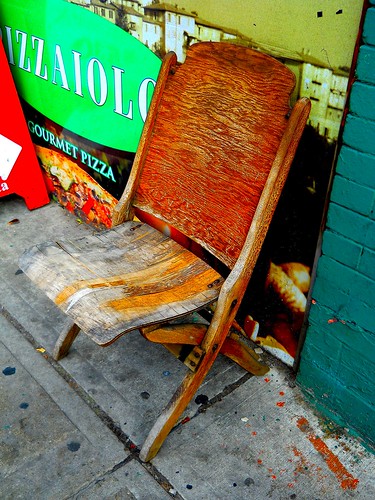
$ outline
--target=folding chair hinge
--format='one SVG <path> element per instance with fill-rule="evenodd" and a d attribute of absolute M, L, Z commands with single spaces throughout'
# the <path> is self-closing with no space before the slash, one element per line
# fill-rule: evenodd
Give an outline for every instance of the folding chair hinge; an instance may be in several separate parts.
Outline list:
<path fill-rule="evenodd" d="M 205 354 L 205 351 L 199 346 L 195 346 L 191 351 L 189 355 L 185 358 L 184 363 L 188 368 L 194 372 L 196 371 L 199 365 Z"/>

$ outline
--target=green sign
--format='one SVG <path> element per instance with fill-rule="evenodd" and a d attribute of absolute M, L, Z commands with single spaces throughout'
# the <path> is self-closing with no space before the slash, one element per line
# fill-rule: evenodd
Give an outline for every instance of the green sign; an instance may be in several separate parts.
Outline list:
<path fill-rule="evenodd" d="M 0 0 L 0 34 L 19 94 L 30 105 L 49 119 L 76 134 L 99 144 L 122 151 L 135 152 L 148 110 L 161 62 L 150 50 L 136 39 L 118 27 L 81 7 L 62 0 Z"/>

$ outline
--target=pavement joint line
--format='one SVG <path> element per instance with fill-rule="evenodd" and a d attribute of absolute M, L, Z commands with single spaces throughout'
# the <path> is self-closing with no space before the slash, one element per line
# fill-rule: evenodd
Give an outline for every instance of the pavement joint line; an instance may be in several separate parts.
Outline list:
<path fill-rule="evenodd" d="M 59 363 L 54 360 L 50 353 L 46 350 L 45 352 L 39 353 L 69 385 L 107 427 L 119 440 L 129 452 L 129 456 L 124 460 L 115 465 L 111 470 L 106 472 L 104 476 L 112 473 L 134 460 L 139 463 L 168 494 L 173 498 L 179 500 L 183 500 L 183 497 L 177 492 L 171 495 L 170 490 L 174 490 L 173 486 L 164 475 L 159 472 L 156 467 L 149 463 L 142 462 L 139 457 L 140 450 L 113 420 L 93 399 L 74 379 Z M 40 345 L 33 337 L 4 306 L 0 303 L 0 314 L 14 327 L 18 330 L 35 349 L 39 349 Z M 82 492 L 91 485 L 83 486 Z M 103 479 L 99 479 L 91 483 L 95 484 Z"/>
<path fill-rule="evenodd" d="M 179 500 L 184 500 L 184 497 L 179 494 L 178 492 L 165 476 L 153 465 L 149 462 L 142 462 L 138 457 L 134 457 L 139 463 L 159 484 L 172 498 Z M 171 490 L 175 490 L 175 493 L 171 494 Z"/>
<path fill-rule="evenodd" d="M 177 500 L 184 500 L 184 497 L 179 494 L 165 476 L 160 473 L 152 464 L 142 462 L 139 458 L 139 451 L 134 451 L 136 452 L 131 453 L 127 458 L 115 465 L 109 470 L 104 473 L 100 478 L 97 478 L 87 484 L 74 493 L 74 495 L 68 497 L 64 500 L 72 500 L 76 498 L 81 494 L 91 487 L 105 480 L 109 476 L 118 470 L 125 466 L 131 462 L 138 462 L 146 471 L 164 490 L 167 493 L 173 498 Z M 173 489 L 176 493 L 170 493 Z"/>
<path fill-rule="evenodd" d="M 115 472 L 122 467 L 133 461 L 134 458 L 130 455 L 125 459 L 117 464 L 107 471 L 100 477 L 94 479 L 83 486 L 78 490 L 74 492 L 74 494 L 67 497 L 66 496 L 64 500 L 68 500 L 78 498 L 80 494 L 81 494 L 93 486 L 105 480 L 107 476 Z"/>
<path fill-rule="evenodd" d="M 102 421 L 116 436 L 132 454 L 136 448 L 136 444 L 132 443 L 130 439 L 100 407 L 88 393 L 82 389 L 74 379 L 59 363 L 55 361 L 50 353 L 46 349 L 45 352 L 39 354 L 44 357 L 55 370 L 69 385 L 93 411 Z M 2 314 L 30 343 L 35 349 L 40 348 L 40 344 L 36 342 L 32 335 L 18 322 L 16 318 L 11 314 L 0 304 L 0 314 Z"/>
<path fill-rule="evenodd" d="M 245 373 L 241 378 L 231 384 L 227 385 L 221 392 L 213 397 L 206 403 L 201 404 L 193 415 L 186 420 L 184 419 L 180 422 L 175 425 L 171 432 L 174 432 L 181 428 L 181 426 L 197 417 L 202 413 L 204 413 L 216 403 L 221 401 L 226 396 L 230 394 L 236 389 L 248 381 L 251 378 L 255 376 L 249 373 Z"/>

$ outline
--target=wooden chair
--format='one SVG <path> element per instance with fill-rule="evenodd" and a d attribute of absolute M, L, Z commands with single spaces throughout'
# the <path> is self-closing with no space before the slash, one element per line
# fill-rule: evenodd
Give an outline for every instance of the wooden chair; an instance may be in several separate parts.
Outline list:
<path fill-rule="evenodd" d="M 164 59 L 129 181 L 114 213 L 112 229 L 73 241 L 62 241 L 41 244 L 28 250 L 21 258 L 21 268 L 74 322 L 74 327 L 60 335 L 53 354 L 57 360 L 66 355 L 80 329 L 101 346 L 109 345 L 125 333 L 137 329 L 150 341 L 162 343 L 175 352 L 182 345 L 191 345 L 191 350 L 184 362 L 190 369 L 147 437 L 140 454 L 143 461 L 153 458 L 204 379 L 219 352 L 226 354 L 250 371 L 260 369 L 240 333 L 230 330 L 250 278 L 309 113 L 310 103 L 304 98 L 299 100 L 291 111 L 289 101 L 295 82 L 293 73 L 278 61 L 254 50 L 230 44 L 206 42 L 193 45 L 188 51 L 186 62 L 178 66 L 174 52 L 168 54 Z M 225 278 L 205 261 L 149 225 L 134 220 L 135 209 L 154 216 L 175 228 L 205 249 L 229 269 Z M 190 323 L 181 319 L 212 305 L 214 311 L 209 325 Z"/>

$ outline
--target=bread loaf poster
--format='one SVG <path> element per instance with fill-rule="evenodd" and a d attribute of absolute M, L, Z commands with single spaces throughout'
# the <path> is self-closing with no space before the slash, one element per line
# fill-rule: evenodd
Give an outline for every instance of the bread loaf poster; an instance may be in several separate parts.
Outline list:
<path fill-rule="evenodd" d="M 48 190 L 58 202 L 83 220 L 97 226 L 110 227 L 112 211 L 125 186 L 146 116 L 161 63 L 160 59 L 143 44 L 121 28 L 97 15 L 89 9 L 63 0 L 13 0 L 9 2 L 0 1 L 0 31 L 5 51 L 22 104 L 29 131 L 44 173 Z"/>

